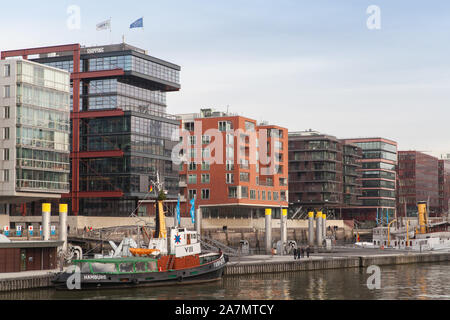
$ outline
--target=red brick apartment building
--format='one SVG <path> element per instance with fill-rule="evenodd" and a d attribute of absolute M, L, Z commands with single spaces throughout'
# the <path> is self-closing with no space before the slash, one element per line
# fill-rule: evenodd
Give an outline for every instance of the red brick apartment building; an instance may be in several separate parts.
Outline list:
<path fill-rule="evenodd" d="M 210 109 L 202 109 L 199 114 L 187 114 L 179 115 L 184 159 L 180 166 L 180 193 L 183 204 L 181 208 L 182 215 L 189 215 L 190 199 L 196 197 L 195 208 L 201 208 L 203 218 L 254 218 L 263 217 L 265 208 L 272 208 L 272 214 L 274 218 L 280 217 L 280 208 L 288 208 L 288 129 L 273 125 L 258 124 L 256 120 L 237 115 L 214 111 Z"/>
<path fill-rule="evenodd" d="M 398 156 L 399 161 L 398 170 L 398 210 L 399 216 L 405 216 L 405 208 L 408 217 L 417 215 L 417 203 L 420 201 L 427 201 L 430 216 L 437 216 L 447 212 L 448 208 L 450 175 L 450 168 L 448 160 L 440 160 L 436 157 L 417 151 L 399 151 Z"/>

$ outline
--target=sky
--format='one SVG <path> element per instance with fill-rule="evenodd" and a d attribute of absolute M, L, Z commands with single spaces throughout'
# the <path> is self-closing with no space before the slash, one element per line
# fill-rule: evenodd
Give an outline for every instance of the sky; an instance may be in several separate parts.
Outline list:
<path fill-rule="evenodd" d="M 168 114 L 198 112 L 200 108 L 209 108 L 236 113 L 258 120 L 286 127 L 290 131 L 315 130 L 342 138 L 369 137 L 384 137 L 398 142 L 399 150 L 418 150 L 437 156 L 450 153 L 449 103 L 450 99 L 450 1 L 380 0 L 231 0 L 101 1 L 69 0 L 2 2 L 2 18 L 0 22 L 0 50 L 6 50 L 71 43 L 79 43 L 86 46 L 119 43 L 125 36 L 125 42 L 147 50 L 149 54 L 181 66 L 181 91 L 167 94 Z M 367 12 L 368 7 L 374 5 L 379 8 L 379 29 L 368 29 L 367 24 L 373 17 L 373 12 Z M 96 24 L 112 18 L 112 31 L 96 31 Z M 73 6 L 79 9 L 79 28 L 68 27 L 68 22 L 73 22 Z M 129 30 L 129 24 L 144 16 L 144 28 Z"/>

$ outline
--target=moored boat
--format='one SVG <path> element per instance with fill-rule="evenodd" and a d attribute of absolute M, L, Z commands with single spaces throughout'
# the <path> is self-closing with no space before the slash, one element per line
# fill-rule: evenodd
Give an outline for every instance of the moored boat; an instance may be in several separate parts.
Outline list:
<path fill-rule="evenodd" d="M 115 252 L 107 256 L 96 257 L 92 259 L 82 259 L 74 260 L 72 265 L 65 271 L 57 275 L 53 281 L 56 288 L 63 289 L 113 288 L 124 287 L 149 286 L 195 283 L 220 280 L 223 275 L 223 271 L 228 259 L 222 252 L 202 253 L 199 233 L 176 226 L 167 230 L 165 223 L 165 217 L 163 209 L 163 203 L 164 197 L 160 195 L 156 203 L 155 230 L 152 237 L 148 236 L 148 248 L 139 248 L 137 243 L 131 238 L 124 238 L 119 246 L 109 241 Z"/>

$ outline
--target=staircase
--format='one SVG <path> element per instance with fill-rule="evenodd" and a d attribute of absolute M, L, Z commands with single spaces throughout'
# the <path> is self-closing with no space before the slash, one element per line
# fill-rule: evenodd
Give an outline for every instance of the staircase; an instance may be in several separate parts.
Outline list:
<path fill-rule="evenodd" d="M 220 250 L 225 254 L 229 256 L 240 256 L 240 255 L 239 251 L 232 248 L 216 240 L 207 237 L 202 235 L 200 241 L 201 245 L 208 251 L 218 251 Z"/>

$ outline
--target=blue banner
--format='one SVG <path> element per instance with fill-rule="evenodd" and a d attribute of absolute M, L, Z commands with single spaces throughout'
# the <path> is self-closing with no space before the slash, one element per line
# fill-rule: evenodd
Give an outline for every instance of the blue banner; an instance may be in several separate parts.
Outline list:
<path fill-rule="evenodd" d="M 179 225 L 181 224 L 180 209 L 180 197 L 178 197 L 177 207 L 176 208 L 177 220 Z"/>
<path fill-rule="evenodd" d="M 190 212 L 191 217 L 192 221 L 192 223 L 195 223 L 195 198 L 194 198 L 190 200 L 191 207 Z"/>
<path fill-rule="evenodd" d="M 143 28 L 143 17 L 139 19 L 134 22 L 130 25 L 130 29 L 135 28 Z"/>

